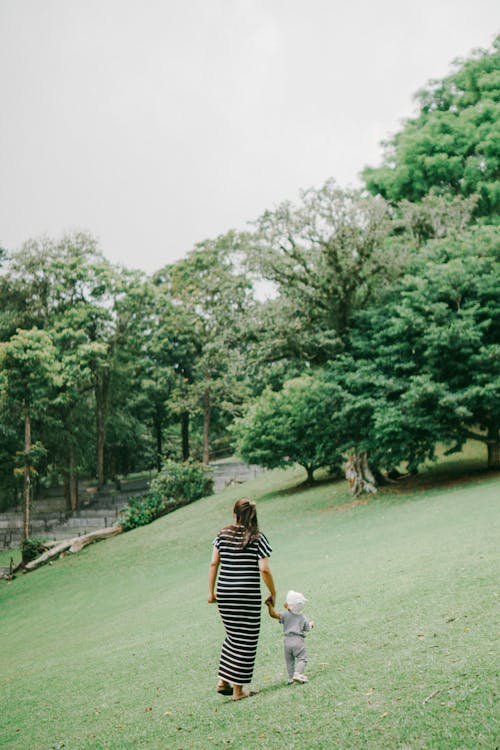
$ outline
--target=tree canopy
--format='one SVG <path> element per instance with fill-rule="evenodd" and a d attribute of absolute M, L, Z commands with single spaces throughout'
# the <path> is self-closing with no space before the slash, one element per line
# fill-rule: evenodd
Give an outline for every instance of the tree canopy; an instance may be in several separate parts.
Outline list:
<path fill-rule="evenodd" d="M 33 238 L 10 256 L 0 248 L 0 410 L 0 505 L 19 500 L 23 473 L 25 508 L 28 504 L 29 483 L 64 482 L 69 510 L 78 507 L 78 477 L 94 476 L 100 484 L 125 472 L 160 468 L 166 459 L 202 458 L 206 462 L 218 451 L 238 450 L 244 459 L 270 467 L 296 462 L 305 467 L 310 481 L 320 466 L 338 468 L 340 461 L 357 456 L 352 465 L 367 466 L 369 460 L 377 476 L 404 466 L 413 471 L 441 445 L 459 451 L 468 438 L 486 444 L 489 467 L 499 467 L 500 319 L 498 238 L 499 174 L 500 40 L 492 48 L 455 63 L 454 71 L 441 81 L 433 81 L 417 95 L 419 112 L 388 142 L 382 167 L 365 169 L 366 189 L 342 189 L 331 179 L 265 212 L 244 232 L 231 231 L 199 243 L 182 259 L 149 276 L 108 263 L 94 237 L 84 232 L 70 232 L 59 239 Z M 258 293 L 264 281 L 272 290 L 265 299 Z"/>
<path fill-rule="evenodd" d="M 500 35 L 489 50 L 478 50 L 469 58 L 456 60 L 453 73 L 443 79 L 430 81 L 427 87 L 417 93 L 418 115 L 407 120 L 402 130 L 386 142 L 383 162 L 380 167 L 366 167 L 363 174 L 368 189 L 394 203 L 406 199 L 413 202 L 420 201 L 427 193 L 444 194 L 449 193 L 464 196 L 478 195 L 476 214 L 496 221 L 500 212 L 500 136 L 498 126 L 500 119 Z"/>

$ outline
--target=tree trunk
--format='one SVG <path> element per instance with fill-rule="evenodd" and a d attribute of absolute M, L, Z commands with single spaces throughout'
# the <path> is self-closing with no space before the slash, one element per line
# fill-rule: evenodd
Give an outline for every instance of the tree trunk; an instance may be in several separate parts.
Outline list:
<path fill-rule="evenodd" d="M 155 438 L 156 442 L 156 466 L 158 473 L 162 467 L 163 441 L 162 426 L 162 421 L 159 415 L 156 415 L 153 422 Z"/>
<path fill-rule="evenodd" d="M 30 513 L 31 493 L 30 464 L 31 438 L 31 423 L 29 413 L 25 413 L 25 439 L 24 450 L 25 454 L 24 467 L 24 490 L 23 494 L 24 498 L 23 507 L 23 517 L 22 538 L 22 542 L 29 538 L 30 534 Z"/>
<path fill-rule="evenodd" d="M 98 487 L 101 488 L 104 484 L 105 480 L 104 471 L 104 456 L 105 434 L 105 422 L 102 408 L 98 406 L 97 413 L 97 477 Z"/>
<path fill-rule="evenodd" d="M 349 458 L 346 465 L 345 474 L 348 481 L 348 487 L 350 495 L 357 496 L 364 492 L 369 493 L 373 493 L 377 492 L 375 479 L 368 464 L 368 458 L 366 453 L 360 454 L 352 454 Z"/>
<path fill-rule="evenodd" d="M 488 469 L 500 469 L 500 442 L 498 432 L 498 430 L 490 429 L 489 431 L 487 444 L 488 450 Z"/>
<path fill-rule="evenodd" d="M 203 406 L 203 464 L 208 466 L 209 462 L 209 441 L 210 419 L 210 392 L 208 387 L 204 391 Z"/>
<path fill-rule="evenodd" d="M 104 370 L 101 375 L 97 377 L 95 387 L 96 409 L 97 450 L 97 479 L 98 487 L 101 488 L 105 482 L 104 452 L 109 395 L 110 378 L 108 370 Z"/>
<path fill-rule="evenodd" d="M 307 473 L 307 483 L 312 485 L 315 481 L 314 476 L 315 467 L 309 466 L 305 466 L 304 468 L 306 469 Z"/>
<path fill-rule="evenodd" d="M 74 446 L 70 440 L 69 447 L 69 475 L 68 479 L 70 508 L 73 513 L 79 508 L 78 483 L 76 468 L 75 453 Z"/>
<path fill-rule="evenodd" d="M 188 460 L 190 456 L 189 433 L 189 412 L 185 411 L 181 415 L 181 428 L 182 450 L 182 457 L 184 461 Z"/>
<path fill-rule="evenodd" d="M 71 504 L 70 491 L 69 486 L 70 488 L 70 483 L 69 472 L 65 472 L 63 476 L 63 493 L 65 501 L 65 508 L 67 513 L 71 513 Z"/>

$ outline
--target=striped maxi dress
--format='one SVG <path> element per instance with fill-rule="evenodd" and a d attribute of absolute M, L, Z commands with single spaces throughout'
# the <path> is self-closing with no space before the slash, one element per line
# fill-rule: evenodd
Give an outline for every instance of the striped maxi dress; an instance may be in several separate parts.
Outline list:
<path fill-rule="evenodd" d="M 221 530 L 213 543 L 220 553 L 220 563 L 216 594 L 218 607 L 226 632 L 226 636 L 222 648 L 218 675 L 222 680 L 240 685 L 248 685 L 252 679 L 260 628 L 262 600 L 260 586 L 259 558 L 270 557 L 272 549 L 265 535 L 260 533 L 259 538 L 254 540 L 243 550 L 241 546 L 244 530 L 242 526 L 234 526 Z"/>

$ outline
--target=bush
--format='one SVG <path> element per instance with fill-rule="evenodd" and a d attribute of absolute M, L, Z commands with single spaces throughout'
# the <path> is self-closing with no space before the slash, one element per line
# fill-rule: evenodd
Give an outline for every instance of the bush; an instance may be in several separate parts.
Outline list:
<path fill-rule="evenodd" d="M 27 563 L 35 559 L 45 552 L 46 548 L 43 543 L 43 542 L 35 538 L 28 538 L 23 541 L 22 546 L 22 559 L 23 563 Z"/>
<path fill-rule="evenodd" d="M 168 506 L 176 506 L 181 503 L 194 501 L 204 496 L 211 494 L 213 490 L 213 479 L 211 469 L 201 463 L 193 461 L 188 461 L 181 463 L 169 460 L 164 463 L 161 471 L 151 483 L 151 490 L 162 498 Z"/>
<path fill-rule="evenodd" d="M 162 499 L 158 494 L 152 492 L 144 496 L 132 498 L 124 512 L 124 516 L 119 522 L 125 532 L 143 525 L 147 525 L 157 518 L 164 514 L 166 509 L 165 504 Z"/>

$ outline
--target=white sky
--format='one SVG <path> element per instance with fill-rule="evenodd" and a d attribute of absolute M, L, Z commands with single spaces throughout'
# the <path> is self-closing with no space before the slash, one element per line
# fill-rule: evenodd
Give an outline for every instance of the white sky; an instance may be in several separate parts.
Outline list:
<path fill-rule="evenodd" d="M 401 127 L 401 119 L 414 113 L 412 95 L 430 79 L 445 76 L 454 57 L 467 56 L 474 47 L 489 47 L 500 26 L 499 0 L 208 0 L 0 0 L 0 244 L 12 251 L 30 237 L 46 233 L 55 238 L 73 228 L 86 229 L 99 238 L 103 252 L 112 261 L 151 272 L 183 256 L 197 242 L 240 227 L 285 199 L 297 199 L 299 189 L 320 185 L 332 175 L 341 186 L 356 185 L 362 167 L 380 162 L 380 141 Z"/>

